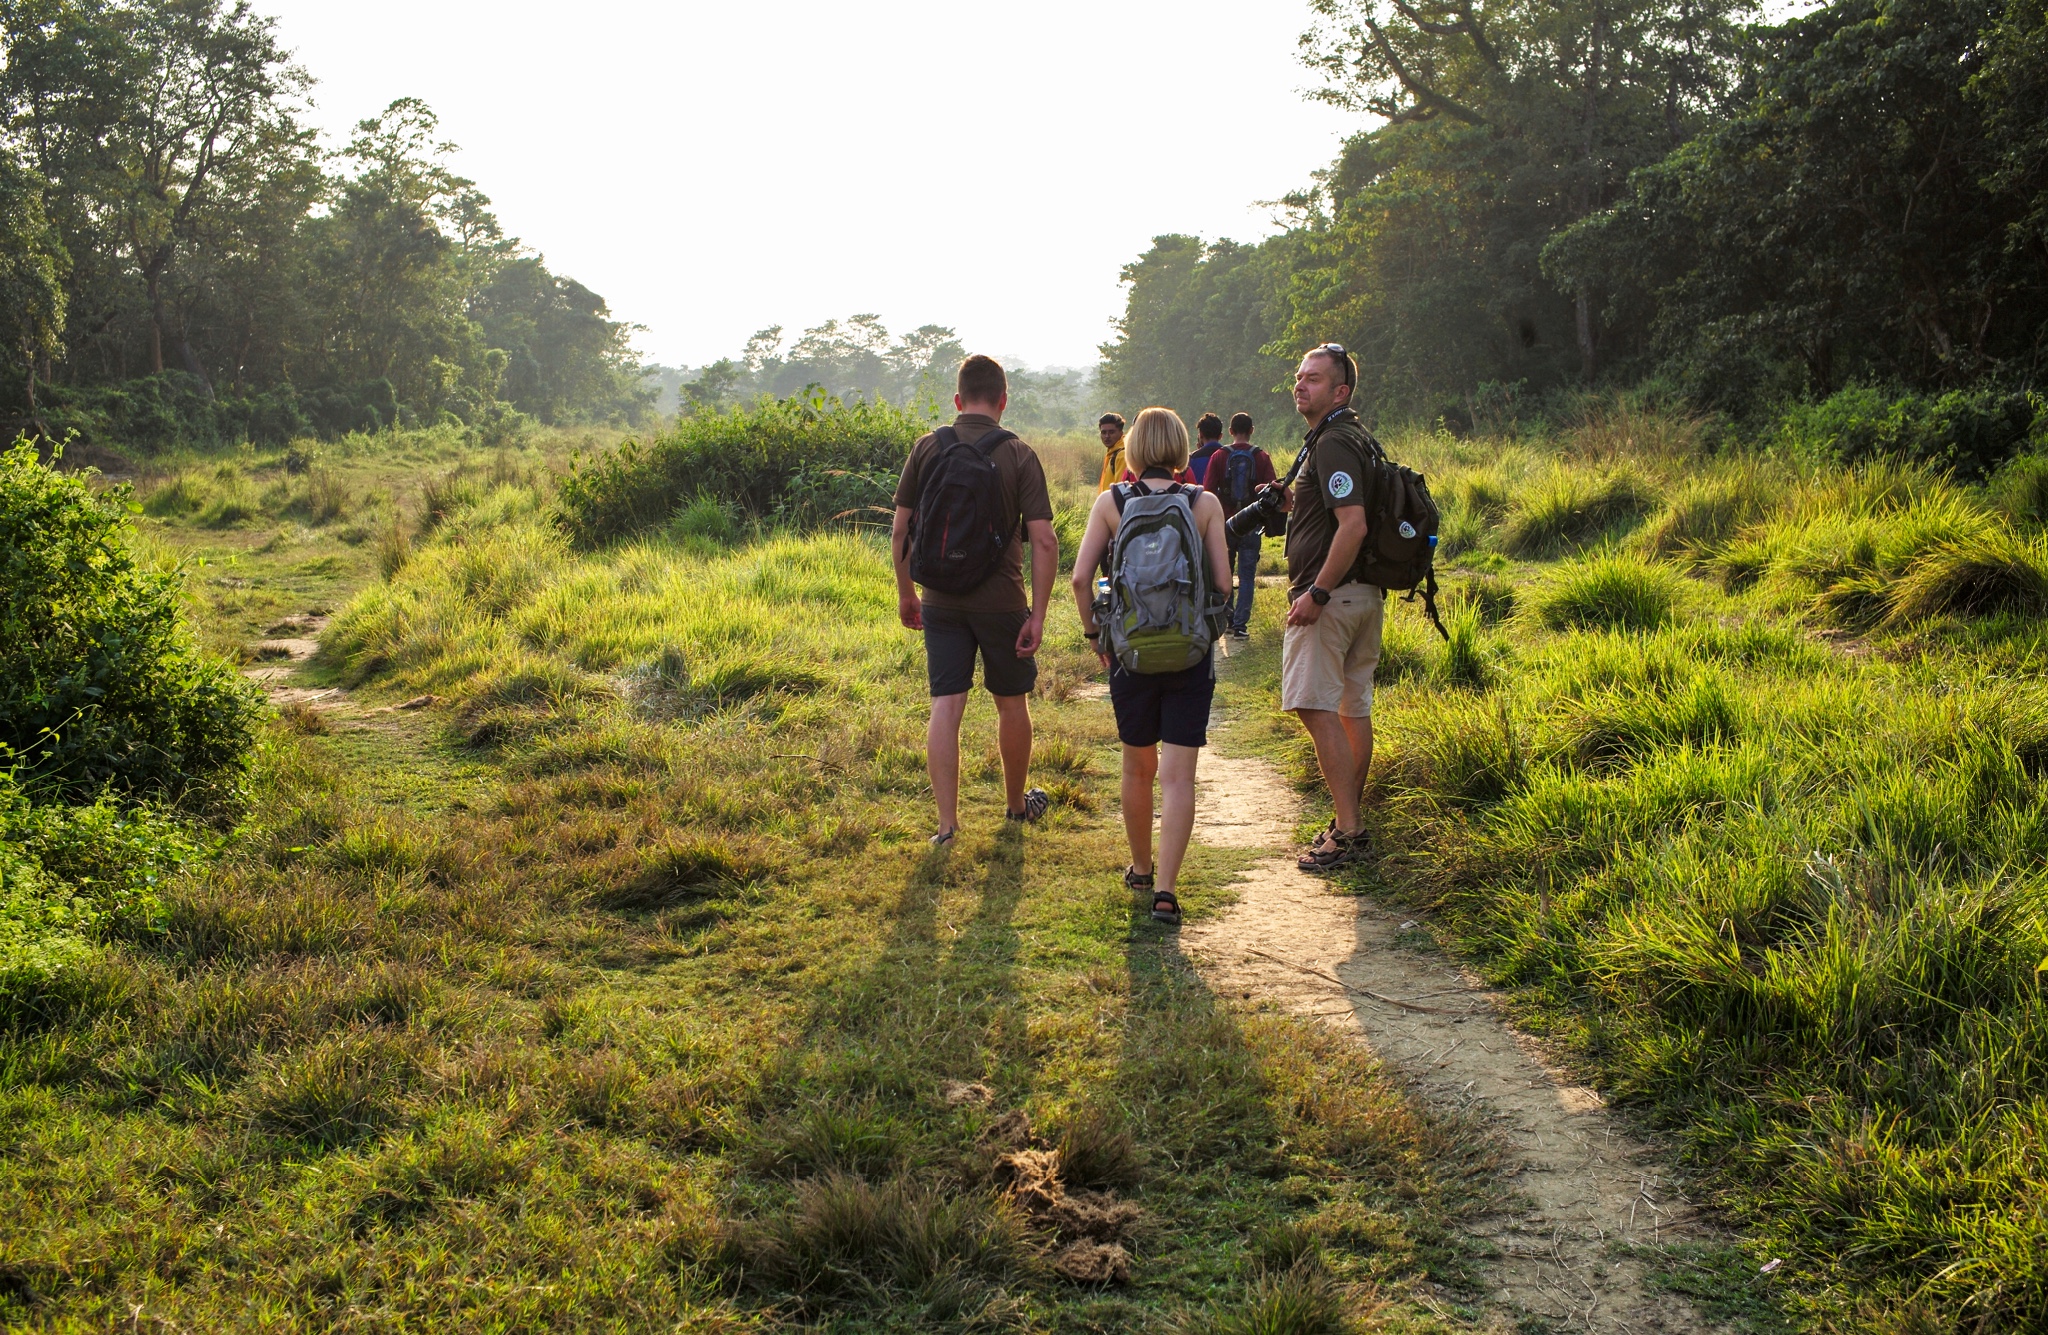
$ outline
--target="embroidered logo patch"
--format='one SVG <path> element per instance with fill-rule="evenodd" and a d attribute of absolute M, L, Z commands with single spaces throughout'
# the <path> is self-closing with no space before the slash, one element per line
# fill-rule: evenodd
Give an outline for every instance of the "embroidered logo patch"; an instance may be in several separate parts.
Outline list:
<path fill-rule="evenodd" d="M 1398 526 L 1398 533 L 1404 539 L 1413 539 L 1416 535 L 1416 530 L 1410 522 L 1404 520 Z"/>
<path fill-rule="evenodd" d="M 1354 485 L 1353 480 L 1348 473 L 1339 471 L 1333 474 L 1329 479 L 1327 486 L 1329 493 L 1333 498 L 1342 499 L 1351 494 Z"/>

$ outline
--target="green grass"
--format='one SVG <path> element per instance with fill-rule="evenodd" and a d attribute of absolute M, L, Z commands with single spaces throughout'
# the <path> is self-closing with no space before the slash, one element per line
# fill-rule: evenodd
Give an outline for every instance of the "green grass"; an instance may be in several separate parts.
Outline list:
<path fill-rule="evenodd" d="M 1059 800 L 1043 829 L 1002 831 L 991 714 L 971 706 L 965 753 L 968 832 L 950 858 L 926 853 L 919 648 L 895 623 L 884 555 L 859 535 L 778 536 L 703 505 L 601 553 L 573 549 L 548 510 L 548 443 L 498 461 L 426 439 L 320 460 L 333 513 L 280 461 L 233 459 L 262 513 L 212 529 L 221 460 L 182 461 L 148 499 L 156 542 L 194 562 L 195 603 L 214 642 L 239 646 L 319 599 L 336 613 L 315 678 L 354 684 L 353 705 L 267 734 L 254 816 L 217 860 L 164 893 L 164 922 L 113 936 L 0 1038 L 5 1315 L 22 1323 L 405 1328 L 952 1327 L 1290 1332 L 1468 1328 L 1428 1287 L 1476 1298 L 1475 1252 L 1459 1224 L 1499 1189 L 1471 1128 L 1426 1117 L 1358 1050 L 1319 1029 L 1212 996 L 1116 884 L 1115 749 L 1105 710 L 1071 697 L 1092 672 L 1063 608 L 1043 660 L 1039 774 Z M 1603 419 L 1556 443 L 1391 438 L 1460 525 L 1444 642 L 1394 603 L 1379 683 L 1372 816 L 1390 853 L 1353 884 L 1422 907 L 1605 1092 L 1663 1127 L 1744 1235 L 1739 1250 L 1653 1257 L 1663 1285 L 1752 1330 L 1969 1331 L 2030 1328 L 2046 1312 L 2048 1054 L 2048 640 L 2035 609 L 2042 552 L 2018 471 L 1977 490 L 1893 464 L 1848 471 L 1697 457 L 1693 427 Z M 1004 1159 L 1021 1112 L 1070 1177 L 1137 1204 L 1126 1285 L 1077 1285 L 1057 1268 L 1079 1225 L 1027 1210 Z M 1314 798 L 1313 756 L 1275 703 L 1282 594 L 1268 589 L 1220 687 L 1235 746 L 1273 754 Z M 1197 919 L 1222 907 L 1240 855 L 1197 849 L 1183 899 Z M 367 712 L 427 692 L 425 712 Z"/>

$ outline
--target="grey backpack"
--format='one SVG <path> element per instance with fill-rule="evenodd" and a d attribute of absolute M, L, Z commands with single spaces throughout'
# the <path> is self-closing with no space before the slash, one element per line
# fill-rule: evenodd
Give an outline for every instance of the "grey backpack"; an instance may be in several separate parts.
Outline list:
<path fill-rule="evenodd" d="M 1202 539 L 1194 517 L 1193 502 L 1199 491 L 1177 484 L 1153 493 L 1138 484 L 1122 483 L 1115 488 L 1115 501 L 1121 517 L 1112 551 L 1106 607 L 1099 609 L 1106 650 L 1127 672 L 1153 674 L 1185 670 L 1206 660 L 1214 640 L 1222 599 L 1213 597 Z"/>

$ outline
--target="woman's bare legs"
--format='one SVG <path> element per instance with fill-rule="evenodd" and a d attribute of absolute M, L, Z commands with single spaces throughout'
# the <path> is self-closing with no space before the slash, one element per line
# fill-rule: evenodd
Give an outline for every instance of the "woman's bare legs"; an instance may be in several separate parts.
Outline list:
<path fill-rule="evenodd" d="M 1159 768 L 1158 748 L 1124 745 L 1123 750 L 1121 805 L 1131 856 L 1131 865 L 1139 875 L 1152 874 L 1153 784 Z"/>
<path fill-rule="evenodd" d="M 1161 746 L 1163 754 L 1157 763 L 1161 794 L 1161 827 L 1156 886 L 1160 891 L 1172 892 L 1191 837 L 1195 804 L 1195 778 L 1200 749 L 1167 743 Z"/>

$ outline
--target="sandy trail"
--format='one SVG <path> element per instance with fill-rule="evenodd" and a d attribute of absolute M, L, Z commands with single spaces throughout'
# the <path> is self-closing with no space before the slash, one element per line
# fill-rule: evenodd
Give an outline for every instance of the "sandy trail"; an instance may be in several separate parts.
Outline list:
<path fill-rule="evenodd" d="M 1644 1262 L 1622 1254 L 1620 1245 L 1707 1241 L 1711 1228 L 1678 1193 L 1655 1151 L 1628 1135 L 1593 1090 L 1572 1084 L 1501 1018 L 1493 992 L 1446 956 L 1396 944 L 1408 919 L 1365 898 L 1333 895 L 1319 879 L 1296 870 L 1290 845 L 1299 803 L 1273 766 L 1262 759 L 1221 757 L 1212 750 L 1201 759 L 1195 837 L 1214 846 L 1276 849 L 1242 876 L 1239 901 L 1219 918 L 1183 929 L 1180 946 L 1218 993 L 1278 1005 L 1357 1035 L 1432 1105 L 1479 1115 L 1501 1138 L 1515 1198 L 1475 1227 L 1500 1253 L 1489 1272 L 1489 1305 L 1515 1322 L 1534 1317 L 1562 1330 L 1638 1335 L 1717 1330 L 1680 1298 L 1648 1285 Z"/>

